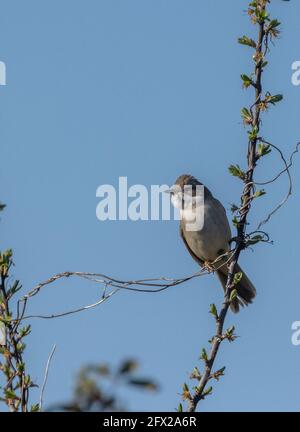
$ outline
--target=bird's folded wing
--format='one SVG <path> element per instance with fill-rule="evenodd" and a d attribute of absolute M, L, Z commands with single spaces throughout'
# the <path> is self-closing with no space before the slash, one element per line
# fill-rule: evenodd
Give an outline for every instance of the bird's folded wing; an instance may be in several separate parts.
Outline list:
<path fill-rule="evenodd" d="M 200 259 L 200 258 L 196 256 L 189 246 L 186 240 L 182 227 L 180 223 L 180 236 L 181 236 L 188 251 L 194 260 L 201 266 L 203 266 L 204 262 L 204 261 Z"/>

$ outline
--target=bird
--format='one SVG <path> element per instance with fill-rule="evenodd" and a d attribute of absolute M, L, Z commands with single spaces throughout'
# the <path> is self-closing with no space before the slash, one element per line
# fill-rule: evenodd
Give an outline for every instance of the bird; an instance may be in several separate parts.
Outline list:
<path fill-rule="evenodd" d="M 230 248 L 230 243 L 232 239 L 231 231 L 225 209 L 219 200 L 214 197 L 208 188 L 193 176 L 188 174 L 183 174 L 178 177 L 173 185 L 168 191 L 171 196 L 171 201 L 174 207 L 178 208 L 180 212 L 180 235 L 188 251 L 192 257 L 200 266 L 216 273 L 225 293 L 229 268 L 228 267 Z M 256 289 L 246 274 L 237 263 L 235 267 L 235 273 L 240 273 L 242 276 L 236 287 L 237 291 L 237 295 L 230 304 L 231 310 L 235 313 L 239 312 L 240 306 L 244 306 L 250 304 L 256 295 Z"/>

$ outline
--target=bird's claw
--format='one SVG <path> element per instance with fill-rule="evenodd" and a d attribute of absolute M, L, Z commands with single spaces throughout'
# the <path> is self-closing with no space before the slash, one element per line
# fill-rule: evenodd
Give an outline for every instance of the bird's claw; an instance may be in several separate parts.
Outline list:
<path fill-rule="evenodd" d="M 209 261 L 205 261 L 203 265 L 204 268 L 210 273 L 214 272 L 215 270 L 215 268 L 213 267 L 211 262 Z"/>

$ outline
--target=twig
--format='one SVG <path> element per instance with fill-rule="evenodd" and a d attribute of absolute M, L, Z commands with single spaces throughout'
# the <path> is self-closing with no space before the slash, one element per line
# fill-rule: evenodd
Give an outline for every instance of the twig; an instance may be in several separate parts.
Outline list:
<path fill-rule="evenodd" d="M 289 164 L 282 170 L 273 178 L 270 180 L 263 182 L 253 182 L 254 185 L 257 185 L 262 186 L 270 184 L 274 182 L 283 174 L 292 167 L 293 163 L 293 158 L 296 153 L 298 153 L 300 144 L 300 142 L 298 142 L 295 149 L 292 153 L 289 160 Z M 287 163 L 284 157 L 283 158 L 283 154 L 280 149 L 274 146 L 273 144 L 269 143 L 268 142 L 261 139 L 264 142 L 269 145 L 273 147 L 281 153 L 281 158 L 284 160 L 285 166 Z"/>
<path fill-rule="evenodd" d="M 33 318 L 48 319 L 52 319 L 78 313 L 98 306 L 106 301 L 120 290 L 126 290 L 143 293 L 157 293 L 167 289 L 184 283 L 198 277 L 210 274 L 210 272 L 204 268 L 192 275 L 182 278 L 175 279 L 166 277 L 142 279 L 138 280 L 123 281 L 100 273 L 76 272 L 64 272 L 56 275 L 39 284 L 27 294 L 22 297 L 18 302 L 18 308 L 20 308 L 20 302 L 28 302 L 29 299 L 37 294 L 44 287 L 62 278 L 67 277 L 74 276 L 86 279 L 90 281 L 104 285 L 104 291 L 100 300 L 92 304 L 68 311 L 57 314 L 45 315 L 30 315 L 24 316 L 24 310 L 17 320 L 11 320 L 11 323 L 20 323 L 21 321 Z M 233 255 L 234 251 L 229 251 L 219 256 L 213 263 L 216 271 L 229 262 Z M 158 287 L 157 289 L 149 289 L 135 288 L 131 285 Z M 116 288 L 106 295 L 106 290 L 108 286 L 114 288 Z M 227 261 L 222 260 L 227 256 Z M 165 281 L 169 283 L 158 283 Z M 219 263 L 219 265 L 214 265 Z"/>
<path fill-rule="evenodd" d="M 35 318 L 46 319 L 50 319 L 62 317 L 69 315 L 78 313 L 89 309 L 94 308 L 105 302 L 107 300 L 117 292 L 118 292 L 118 289 L 117 289 L 106 295 L 106 297 L 102 298 L 98 301 L 92 304 L 85 306 L 72 310 L 66 312 L 58 313 L 60 314 L 42 315 L 31 315 L 25 316 L 21 319 L 23 320 Z"/>
<path fill-rule="evenodd" d="M 39 411 L 42 411 L 43 405 L 43 399 L 46 385 L 48 377 L 49 370 L 50 364 L 56 349 L 56 345 L 55 343 L 48 358 L 46 366 L 44 378 L 42 387 L 40 395 L 39 407 Z"/>
<path fill-rule="evenodd" d="M 292 189 L 293 185 L 291 175 L 289 170 L 292 165 L 292 162 L 294 154 L 298 152 L 298 148 L 300 144 L 300 143 L 297 143 L 296 148 L 291 155 L 289 165 L 287 162 L 280 148 L 279 148 L 275 145 L 263 139 L 260 141 L 268 145 L 273 148 L 278 152 L 279 152 L 281 158 L 285 166 L 285 169 L 280 172 L 273 180 L 266 183 L 265 184 L 271 183 L 277 180 L 282 174 L 286 172 L 288 177 L 289 185 L 287 193 L 283 200 L 270 212 L 269 213 L 266 218 L 259 223 L 257 229 L 258 230 L 265 224 L 269 221 L 272 216 L 285 204 L 291 195 L 292 193 Z"/>

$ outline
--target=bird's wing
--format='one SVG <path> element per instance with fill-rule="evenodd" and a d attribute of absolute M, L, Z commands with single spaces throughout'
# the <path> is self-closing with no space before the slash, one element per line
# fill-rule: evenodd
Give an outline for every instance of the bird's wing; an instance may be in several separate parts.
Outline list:
<path fill-rule="evenodd" d="M 183 240 L 184 243 L 188 251 L 194 260 L 201 266 L 203 266 L 204 262 L 204 261 L 197 257 L 194 253 L 190 248 L 186 240 L 183 229 L 181 223 L 180 225 L 180 235 Z"/>
<path fill-rule="evenodd" d="M 221 203 L 220 201 L 215 198 L 213 198 L 215 208 L 218 209 L 217 216 L 218 214 L 218 224 L 222 226 L 224 231 L 224 236 L 225 236 L 228 243 L 227 245 L 229 250 L 229 243 L 232 237 L 231 230 L 227 216 L 226 211 L 224 207 Z"/>

